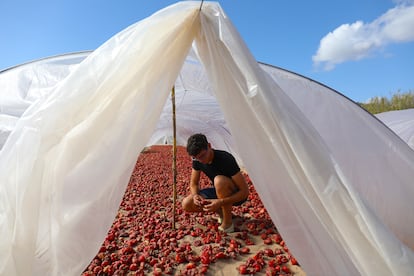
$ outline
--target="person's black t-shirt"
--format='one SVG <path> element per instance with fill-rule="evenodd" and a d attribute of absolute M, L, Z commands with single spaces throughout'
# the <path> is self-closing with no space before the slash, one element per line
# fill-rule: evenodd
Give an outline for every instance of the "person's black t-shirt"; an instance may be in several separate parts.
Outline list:
<path fill-rule="evenodd" d="M 240 169 L 234 157 L 229 153 L 225 151 L 212 149 L 214 150 L 214 156 L 211 164 L 203 164 L 193 158 L 192 167 L 193 169 L 204 172 L 211 181 L 214 182 L 214 177 L 218 175 L 223 175 L 231 178 L 233 176 L 238 173 Z"/>

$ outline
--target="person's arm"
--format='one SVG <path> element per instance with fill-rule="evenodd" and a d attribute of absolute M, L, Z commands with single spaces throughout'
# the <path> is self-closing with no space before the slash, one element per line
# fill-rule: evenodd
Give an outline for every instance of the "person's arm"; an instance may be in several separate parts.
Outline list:
<path fill-rule="evenodd" d="M 196 206 L 202 206 L 203 204 L 203 198 L 202 196 L 198 194 L 199 190 L 200 171 L 196 170 L 193 168 L 191 173 L 190 186 L 190 192 L 192 196 L 193 194 L 193 201 Z"/>
<path fill-rule="evenodd" d="M 244 177 L 241 172 L 238 172 L 238 173 L 232 176 L 232 179 L 238 189 L 238 191 L 232 195 L 228 197 L 221 199 L 222 200 L 221 204 L 223 205 L 228 204 L 233 204 L 244 200 L 248 197 L 249 193 L 248 185 Z"/>
<path fill-rule="evenodd" d="M 192 169 L 190 181 L 190 192 L 193 196 L 194 195 L 198 194 L 199 190 L 199 189 L 200 171 L 193 169 Z"/>

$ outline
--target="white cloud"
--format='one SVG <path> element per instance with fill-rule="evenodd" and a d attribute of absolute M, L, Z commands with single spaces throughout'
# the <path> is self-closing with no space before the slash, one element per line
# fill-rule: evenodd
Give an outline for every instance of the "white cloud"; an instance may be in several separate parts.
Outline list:
<path fill-rule="evenodd" d="M 398 5 L 410 5 L 414 4 L 414 0 L 393 0 L 392 2 L 396 3 Z"/>
<path fill-rule="evenodd" d="M 359 60 L 368 57 L 377 50 L 382 48 L 388 44 L 414 41 L 414 0 L 406 1 L 397 0 L 398 5 L 385 13 L 375 20 L 370 23 L 365 23 L 360 21 L 350 24 L 343 24 L 331 32 L 321 39 L 317 53 L 312 57 L 313 61 L 316 66 L 321 66 L 326 70 L 331 70 L 338 64 L 352 60 Z"/>

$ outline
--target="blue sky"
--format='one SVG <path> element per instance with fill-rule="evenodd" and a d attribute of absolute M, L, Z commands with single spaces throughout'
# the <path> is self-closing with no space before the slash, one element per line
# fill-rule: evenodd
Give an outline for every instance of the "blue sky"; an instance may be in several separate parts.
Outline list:
<path fill-rule="evenodd" d="M 218 1 L 239 32 L 254 56 L 258 61 L 284 68 L 313 79 L 334 89 L 355 101 L 363 102 L 374 96 L 383 96 L 390 97 L 392 93 L 414 91 L 414 0 L 359 0 L 337 1 L 315 0 L 311 1 L 241 0 L 224 0 Z M 40 1 L 18 0 L 0 0 L 0 70 L 26 62 L 45 57 L 71 52 L 96 49 L 108 39 L 128 26 L 177 1 L 157 0 L 146 1 L 128 0 L 111 1 L 97 0 L 44 0 Z"/>

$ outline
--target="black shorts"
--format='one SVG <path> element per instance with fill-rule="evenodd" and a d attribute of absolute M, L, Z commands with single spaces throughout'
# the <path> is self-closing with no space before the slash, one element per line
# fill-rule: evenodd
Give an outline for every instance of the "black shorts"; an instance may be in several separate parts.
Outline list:
<path fill-rule="evenodd" d="M 208 199 L 216 199 L 218 198 L 216 193 L 216 189 L 213 187 L 209 188 L 205 188 L 200 190 L 199 193 L 203 198 Z M 247 197 L 245 200 L 240 201 L 233 204 L 233 206 L 238 206 L 242 204 L 246 201 L 247 201 Z"/>

